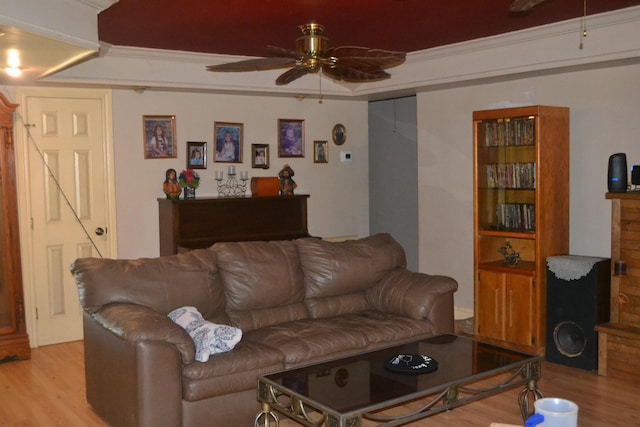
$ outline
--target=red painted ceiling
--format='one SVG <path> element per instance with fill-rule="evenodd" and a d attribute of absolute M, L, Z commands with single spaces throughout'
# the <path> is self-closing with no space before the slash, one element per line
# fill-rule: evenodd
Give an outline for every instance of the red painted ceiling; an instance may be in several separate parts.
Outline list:
<path fill-rule="evenodd" d="M 324 35 L 329 38 L 331 46 L 360 46 L 406 52 L 411 52 L 575 18 L 583 16 L 584 0 L 547 0 L 526 13 L 510 13 L 509 8 L 512 0 L 120 0 L 98 15 L 99 40 L 115 45 L 210 53 L 257 56 L 266 56 L 265 45 L 272 45 L 295 50 L 295 39 L 301 35 L 298 25 L 315 22 L 325 26 Z M 640 5 L 640 0 L 587 0 L 587 15 Z"/>

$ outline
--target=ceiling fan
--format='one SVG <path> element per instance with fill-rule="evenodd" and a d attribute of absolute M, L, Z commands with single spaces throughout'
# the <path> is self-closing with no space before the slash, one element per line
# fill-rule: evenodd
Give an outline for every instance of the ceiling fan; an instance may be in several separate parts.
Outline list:
<path fill-rule="evenodd" d="M 350 82 L 368 82 L 381 80 L 389 78 L 390 74 L 383 70 L 402 64 L 405 60 L 406 54 L 401 52 L 347 46 L 332 48 L 328 47 L 328 39 L 322 35 L 324 27 L 316 22 L 299 26 L 303 35 L 296 40 L 296 51 L 273 46 L 267 46 L 267 50 L 274 56 L 217 65 L 207 66 L 207 70 L 219 72 L 230 72 L 257 71 L 292 67 L 276 79 L 276 85 L 285 85 L 307 74 L 320 72 L 334 79 Z"/>

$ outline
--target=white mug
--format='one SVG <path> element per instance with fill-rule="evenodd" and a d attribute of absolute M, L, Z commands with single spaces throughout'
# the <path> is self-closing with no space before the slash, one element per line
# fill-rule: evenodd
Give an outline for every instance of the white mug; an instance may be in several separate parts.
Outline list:
<path fill-rule="evenodd" d="M 543 427 L 577 427 L 578 411 L 578 405 L 571 401 L 565 399 L 555 398 L 543 398 L 535 401 L 534 404 L 535 414 L 528 419 L 525 425 L 527 427 L 532 427 L 536 426 Z"/>

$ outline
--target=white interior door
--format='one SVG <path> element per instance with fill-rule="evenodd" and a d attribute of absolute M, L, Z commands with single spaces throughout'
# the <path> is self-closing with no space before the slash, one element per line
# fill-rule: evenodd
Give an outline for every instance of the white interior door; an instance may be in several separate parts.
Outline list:
<path fill-rule="evenodd" d="M 33 316 L 35 325 L 30 334 L 37 346 L 82 339 L 82 313 L 74 280 L 69 271 L 70 264 L 78 257 L 109 257 L 111 250 L 108 186 L 107 137 L 105 118 L 105 103 L 103 98 L 93 97 L 27 95 L 23 97 L 23 110 L 25 129 L 25 139 L 22 143 L 27 157 L 26 164 L 28 171 L 28 206 L 30 227 L 29 276 L 33 292 Z"/>

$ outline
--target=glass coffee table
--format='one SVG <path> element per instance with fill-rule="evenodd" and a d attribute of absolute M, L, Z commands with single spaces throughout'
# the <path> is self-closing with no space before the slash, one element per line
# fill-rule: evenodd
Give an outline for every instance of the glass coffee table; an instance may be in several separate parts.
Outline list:
<path fill-rule="evenodd" d="M 516 387 L 523 387 L 517 399 L 524 420 L 531 412 L 529 399 L 543 397 L 536 385 L 541 373 L 542 357 L 523 353 L 480 342 L 470 338 L 453 335 L 440 335 L 432 338 L 293 369 L 258 376 L 258 398 L 263 410 L 256 416 L 255 426 L 278 426 L 281 415 L 309 427 L 359 427 L 364 419 L 376 422 L 383 426 L 402 425 Z M 437 362 L 437 370 L 422 374 L 395 373 L 385 368 L 384 363 L 400 355 L 426 355 Z M 424 404 L 420 409 L 399 415 L 381 415 L 381 411 L 398 406 L 419 398 L 424 398 Z"/>

